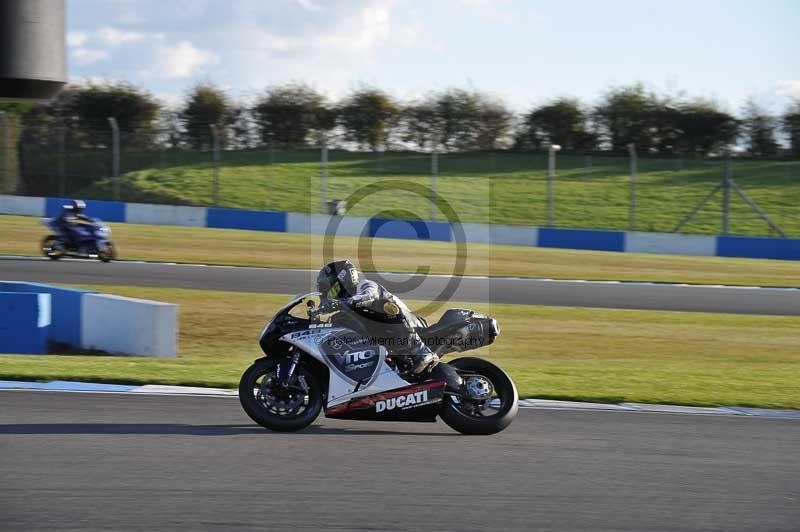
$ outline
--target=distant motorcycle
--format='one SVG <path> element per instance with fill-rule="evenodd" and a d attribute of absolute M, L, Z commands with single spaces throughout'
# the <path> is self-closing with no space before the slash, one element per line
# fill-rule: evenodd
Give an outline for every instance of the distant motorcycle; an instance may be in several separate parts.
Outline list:
<path fill-rule="evenodd" d="M 76 224 L 70 228 L 70 235 L 63 231 L 55 219 L 43 219 L 39 222 L 53 232 L 44 238 L 41 245 L 43 255 L 53 260 L 57 260 L 65 256 L 79 258 L 98 259 L 104 262 L 109 262 L 116 258 L 116 249 L 110 238 L 111 231 L 107 224 L 97 218 L 91 218 L 90 223 Z"/>
<path fill-rule="evenodd" d="M 239 397 L 243 409 L 258 424 L 275 431 L 296 431 L 310 425 L 324 408 L 326 417 L 357 420 L 434 422 L 439 416 L 452 428 L 464 434 L 492 434 L 503 430 L 512 422 L 518 411 L 518 395 L 515 385 L 504 371 L 487 361 L 477 358 L 459 358 L 447 364 L 443 362 L 429 374 L 413 375 L 408 357 L 396 356 L 365 329 L 364 322 L 350 312 L 317 307 L 313 301 L 320 294 L 312 293 L 297 297 L 280 310 L 265 327 L 260 338 L 260 346 L 266 356 L 255 361 L 245 372 L 240 380 Z M 417 330 L 423 340 L 438 355 L 478 348 L 493 342 L 500 330 L 495 319 L 464 309 L 448 309 L 436 324 Z M 306 301 L 306 311 L 291 311 Z M 320 318 L 324 313 L 332 314 L 327 321 Z"/>

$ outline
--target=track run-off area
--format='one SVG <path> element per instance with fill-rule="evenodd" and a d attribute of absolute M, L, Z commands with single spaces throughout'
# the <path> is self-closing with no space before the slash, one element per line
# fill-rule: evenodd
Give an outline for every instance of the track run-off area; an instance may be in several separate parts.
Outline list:
<path fill-rule="evenodd" d="M 288 434 L 270 433 L 250 422 L 234 397 L 190 397 L 12 391 L 0 391 L 0 512 L 4 530 L 92 531 L 107 530 L 546 530 L 581 531 L 705 530 L 722 531 L 753 530 L 794 531 L 800 518 L 800 463 L 795 456 L 800 427 L 796 420 L 702 415 L 523 409 L 509 429 L 491 437 L 464 437 L 442 424 L 356 422 L 321 419 L 304 431 Z"/>
<path fill-rule="evenodd" d="M 390 530 L 729 531 L 762 530 L 794 532 L 800 519 L 800 461 L 795 457 L 800 427 L 797 419 L 750 415 L 687 414 L 605 409 L 523 408 L 508 430 L 490 437 L 462 437 L 442 423 L 377 423 L 319 419 L 310 428 L 295 434 L 270 433 L 251 422 L 233 395 L 219 397 L 40 391 L 0 390 L 0 530 L 94 531 L 109 530 L 372 530 Z M 799 316 L 800 289 L 513 278 L 462 277 L 455 284 L 450 277 L 384 273 L 369 275 L 406 299 L 427 300 L 439 297 L 466 302 Z M 317 271 L 122 261 L 107 264 L 91 261 L 0 257 L 0 280 L 85 285 L 134 286 L 288 294 L 313 291 Z"/>
<path fill-rule="evenodd" d="M 490 277 L 454 277 L 439 275 L 421 276 L 403 273 L 373 273 L 366 275 L 378 281 L 403 298 L 422 300 L 441 299 L 466 302 L 656 310 L 800 316 L 800 288 L 749 287 L 710 285 Z M 73 260 L 50 261 L 45 259 L 22 257 L 1 257 L 0 262 L 0 279 L 11 281 L 44 282 L 69 284 L 118 285 L 202 289 L 257 293 L 276 293 L 297 294 L 313 291 L 317 272 L 312 270 L 265 268 L 123 261 L 106 264 L 93 261 Z"/>

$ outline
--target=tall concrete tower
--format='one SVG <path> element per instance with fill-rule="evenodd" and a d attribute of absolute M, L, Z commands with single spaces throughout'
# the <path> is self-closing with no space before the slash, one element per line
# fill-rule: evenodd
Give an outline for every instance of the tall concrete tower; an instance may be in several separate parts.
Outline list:
<path fill-rule="evenodd" d="M 65 0 L 0 0 L 0 99 L 11 100 L 44 100 L 55 96 L 66 82 L 65 27 Z"/>

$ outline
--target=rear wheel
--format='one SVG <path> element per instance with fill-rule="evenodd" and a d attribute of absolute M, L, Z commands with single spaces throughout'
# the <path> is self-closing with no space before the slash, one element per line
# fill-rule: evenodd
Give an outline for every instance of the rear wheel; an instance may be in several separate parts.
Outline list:
<path fill-rule="evenodd" d="M 497 433 L 508 427 L 518 413 L 518 394 L 515 386 L 508 375 L 502 369 L 489 362 L 478 358 L 466 357 L 449 362 L 464 380 L 464 393 L 459 395 L 446 395 L 440 415 L 445 423 L 462 434 L 486 435 Z"/>
<path fill-rule="evenodd" d="M 58 238 L 54 235 L 47 235 L 42 241 L 41 247 L 43 255 L 53 260 L 57 260 L 63 256 L 63 246 L 60 245 Z"/>
<path fill-rule="evenodd" d="M 297 431 L 310 425 L 320 413 L 323 401 L 322 387 L 313 373 L 301 364 L 297 365 L 292 381 L 288 387 L 281 386 L 278 377 L 278 364 L 283 360 L 263 358 L 251 365 L 242 376 L 239 386 L 239 396 L 241 405 L 250 418 L 260 425 L 271 430 L 283 432 Z"/>

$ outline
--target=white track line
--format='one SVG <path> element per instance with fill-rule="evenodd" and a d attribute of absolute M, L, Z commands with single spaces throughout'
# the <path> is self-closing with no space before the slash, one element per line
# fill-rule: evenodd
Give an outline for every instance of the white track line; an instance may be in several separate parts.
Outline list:
<path fill-rule="evenodd" d="M 544 410 L 577 411 L 631 412 L 688 415 L 703 415 L 781 419 L 793 419 L 800 420 L 800 410 L 779 410 L 737 407 L 695 407 L 675 405 L 632 403 L 613 404 L 535 399 L 521 399 L 519 403 L 520 408 Z M 238 390 L 196 387 L 157 385 L 129 386 L 130 390 L 121 390 L 125 385 L 109 385 L 63 381 L 55 381 L 47 383 L 0 381 L 0 391 L 45 391 L 56 392 L 159 396 L 208 397 L 238 398 Z"/>
<path fill-rule="evenodd" d="M 800 292 L 800 288 L 790 287 L 707 284 L 698 284 L 640 281 L 610 280 L 559 279 L 512 276 L 492 276 L 464 275 L 459 277 L 463 279 L 480 280 L 501 280 L 531 282 L 560 283 L 576 283 L 613 285 L 656 286 L 690 288 L 704 288 L 754 290 L 785 291 Z M 214 264 L 165 262 L 133 260 L 121 260 L 116 262 L 127 264 L 154 265 L 161 266 L 210 268 L 221 269 L 240 269 L 303 272 L 309 273 L 319 271 L 314 269 L 292 268 L 278 268 L 255 266 L 220 265 Z M 46 257 L 7 255 L 0 255 L 0 260 L 31 260 L 48 261 Z M 366 272 L 379 275 L 403 277 L 407 278 L 417 276 L 409 272 Z M 426 274 L 425 277 L 450 279 L 455 276 L 443 274 Z M 61 261 L 72 262 L 82 262 L 89 259 L 65 258 Z"/>

